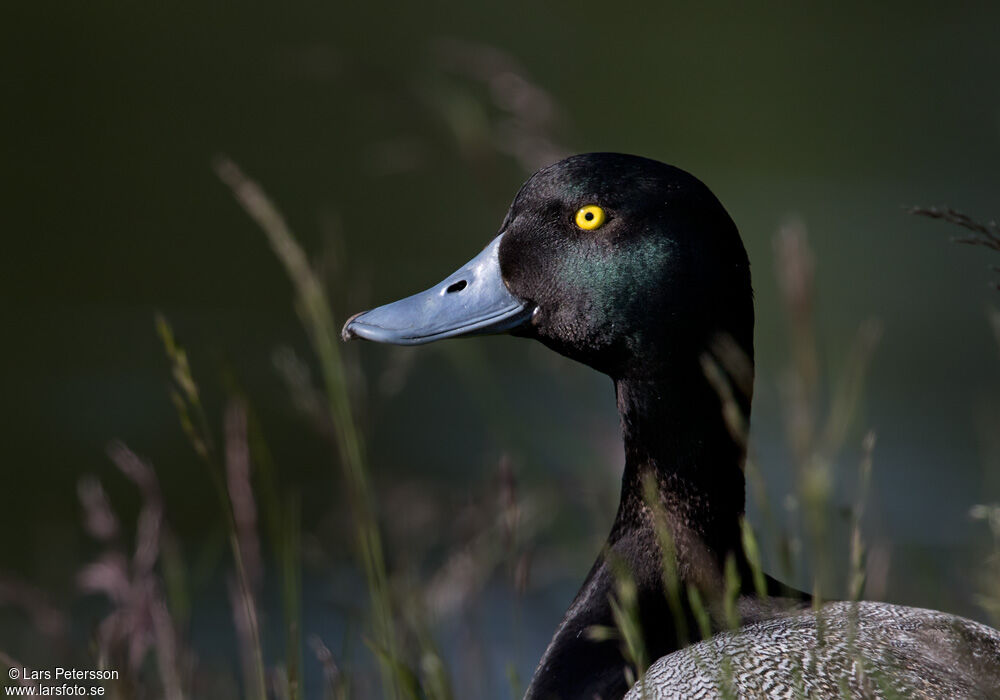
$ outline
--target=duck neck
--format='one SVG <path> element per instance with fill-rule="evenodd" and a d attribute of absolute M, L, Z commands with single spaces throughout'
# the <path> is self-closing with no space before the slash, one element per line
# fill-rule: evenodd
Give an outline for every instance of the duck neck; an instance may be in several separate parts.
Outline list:
<path fill-rule="evenodd" d="M 652 661 L 683 646 L 685 627 L 692 642 L 696 625 L 685 591 L 690 584 L 700 589 L 709 602 L 723 590 L 723 569 L 726 557 L 735 554 L 739 572 L 747 571 L 740 543 L 740 521 L 744 508 L 743 448 L 734 440 L 726 424 L 721 400 L 706 378 L 698 358 L 686 363 L 671 362 L 672 372 L 653 376 L 617 378 L 615 384 L 626 454 L 620 505 L 605 550 L 595 563 L 549 645 L 529 687 L 525 700 L 586 697 L 621 698 L 627 690 L 625 662 L 618 640 L 595 642 L 587 631 L 597 626 L 615 627 L 612 607 L 623 566 L 635 584 L 647 660 Z M 664 570 L 657 522 L 665 527 L 673 543 L 672 562 L 680 584 L 682 621 L 676 619 L 678 610 L 669 606 L 664 590 Z M 645 499 L 652 484 L 665 519 L 657 521 Z M 748 397 L 743 412 L 750 410 Z"/>
<path fill-rule="evenodd" d="M 609 543 L 629 533 L 653 527 L 646 501 L 649 485 L 654 485 L 665 517 L 665 524 L 675 544 L 680 574 L 696 574 L 707 565 L 719 566 L 728 552 L 739 550 L 739 521 L 744 512 L 745 482 L 743 471 L 744 450 L 731 434 L 718 393 L 710 384 L 699 362 L 694 361 L 664 376 L 617 379 L 615 384 L 626 456 L 620 504 Z"/>

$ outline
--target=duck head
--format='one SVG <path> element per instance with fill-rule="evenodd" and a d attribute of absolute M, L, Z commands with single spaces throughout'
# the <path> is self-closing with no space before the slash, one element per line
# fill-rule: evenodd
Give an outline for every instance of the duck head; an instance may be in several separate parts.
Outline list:
<path fill-rule="evenodd" d="M 748 260 L 736 227 L 715 196 L 698 179 L 679 169 L 644 157 L 595 152 L 571 157 L 536 172 L 518 192 L 496 237 L 479 255 L 434 287 L 414 296 L 353 316 L 344 326 L 343 337 L 412 346 L 450 337 L 504 332 L 538 339 L 560 353 L 617 378 L 650 376 L 685 350 L 701 353 L 715 333 L 724 332 L 734 338 L 748 356 L 752 353 L 753 310 Z"/>

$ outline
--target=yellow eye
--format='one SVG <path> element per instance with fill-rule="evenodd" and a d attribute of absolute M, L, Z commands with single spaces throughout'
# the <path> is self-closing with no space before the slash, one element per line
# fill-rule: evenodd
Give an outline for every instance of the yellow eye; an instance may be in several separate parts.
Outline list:
<path fill-rule="evenodd" d="M 575 218 L 575 222 L 578 227 L 585 230 L 594 230 L 602 226 L 606 219 L 605 211 L 597 205 L 588 205 L 579 209 L 576 213 Z"/>

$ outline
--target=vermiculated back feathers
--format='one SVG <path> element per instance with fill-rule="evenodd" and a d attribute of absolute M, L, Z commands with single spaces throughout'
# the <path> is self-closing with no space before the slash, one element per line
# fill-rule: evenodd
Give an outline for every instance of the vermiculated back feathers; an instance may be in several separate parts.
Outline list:
<path fill-rule="evenodd" d="M 703 700 L 718 698 L 932 698 L 941 700 L 1000 698 L 1000 633 L 982 624 L 936 611 L 874 602 L 837 602 L 812 610 L 753 623 L 732 632 L 726 632 L 660 658 L 626 696 L 626 700 L 659 700 L 682 697 Z"/>

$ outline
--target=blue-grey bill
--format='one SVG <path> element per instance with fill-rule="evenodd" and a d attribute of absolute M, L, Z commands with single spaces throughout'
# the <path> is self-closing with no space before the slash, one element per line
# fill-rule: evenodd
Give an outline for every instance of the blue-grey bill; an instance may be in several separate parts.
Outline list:
<path fill-rule="evenodd" d="M 360 338 L 372 341 L 400 345 L 419 345 L 450 337 L 508 332 L 528 321 L 534 306 L 511 295 L 502 279 L 498 256 L 501 235 L 496 237 L 482 252 L 457 271 L 432 288 L 401 300 L 355 315 L 347 321 L 342 332 L 343 339 Z"/>

